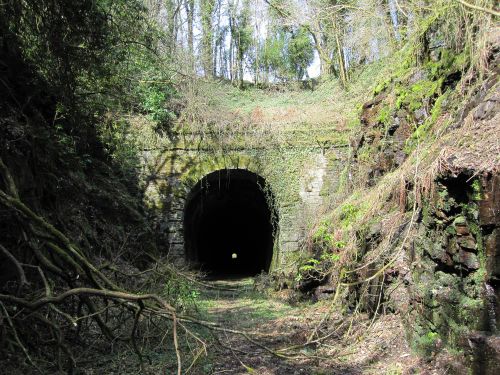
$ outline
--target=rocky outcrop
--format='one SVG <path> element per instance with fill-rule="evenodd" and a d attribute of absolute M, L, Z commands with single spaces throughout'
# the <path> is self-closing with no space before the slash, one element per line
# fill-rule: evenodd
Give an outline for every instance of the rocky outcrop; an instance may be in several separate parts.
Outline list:
<path fill-rule="evenodd" d="M 451 134 L 465 142 L 450 151 L 442 162 L 446 163 L 446 172 L 441 172 L 433 183 L 434 194 L 422 204 L 422 214 L 413 243 L 414 251 L 410 259 L 412 279 L 408 287 L 408 292 L 411 297 L 411 305 L 408 311 L 413 320 L 408 322 L 409 334 L 415 348 L 425 354 L 436 353 L 443 349 L 465 358 L 464 364 L 476 374 L 498 374 L 500 359 L 499 336 L 500 318 L 500 175 L 498 155 L 492 142 L 492 134 L 498 134 L 500 126 L 498 121 L 500 105 L 494 98 L 498 97 L 498 87 L 489 85 L 490 92 L 482 98 Z"/>
<path fill-rule="evenodd" d="M 400 173 L 407 195 L 399 207 L 410 211 L 415 201 L 418 215 L 409 232 L 410 242 L 404 246 L 404 255 L 377 280 L 368 295 L 374 295 L 376 300 L 363 302 L 365 309 L 374 312 L 379 305 L 378 297 L 385 288 L 388 300 L 385 306 L 400 312 L 406 321 L 408 336 L 413 348 L 426 357 L 448 362 L 447 368 L 460 374 L 467 368 L 478 374 L 495 374 L 499 372 L 500 287 L 500 150 L 497 137 L 500 132 L 500 86 L 498 80 L 498 71 L 492 70 L 489 77 L 479 85 L 464 103 L 463 94 L 450 90 L 460 78 L 452 57 L 446 61 L 430 61 L 430 66 L 439 65 L 447 71 L 444 77 L 432 76 L 432 70 L 425 67 L 416 70 L 400 81 L 386 83 L 382 92 L 363 106 L 360 120 L 363 130 L 353 144 L 357 183 L 366 187 L 377 185 L 388 172 Z M 378 228 L 374 225 L 358 239 L 363 255 L 376 251 L 386 236 L 387 228 Z M 396 250 L 402 244 L 397 234 L 388 246 Z M 412 158 L 420 161 L 416 176 Z"/>

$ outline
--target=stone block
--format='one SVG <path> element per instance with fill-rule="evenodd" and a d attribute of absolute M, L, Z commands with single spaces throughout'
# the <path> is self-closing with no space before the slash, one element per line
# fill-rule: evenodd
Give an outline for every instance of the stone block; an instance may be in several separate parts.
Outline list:
<path fill-rule="evenodd" d="M 280 248 L 281 246 L 281 251 L 286 252 L 291 252 L 295 251 L 299 249 L 298 242 L 294 241 L 290 241 L 288 242 L 282 242 Z"/>
<path fill-rule="evenodd" d="M 170 243 L 169 246 L 169 256 L 175 256 L 175 257 L 179 256 L 183 258 L 184 254 L 184 243 Z"/>
<path fill-rule="evenodd" d="M 289 232 L 285 232 L 281 234 L 282 241 L 285 242 L 298 242 L 301 236 L 300 235 L 297 230 L 292 232 L 291 231 Z"/>
<path fill-rule="evenodd" d="M 169 233 L 169 242 L 172 243 L 183 243 L 184 241 L 184 237 L 182 231 L 177 231 Z"/>
<path fill-rule="evenodd" d="M 460 225 L 455 227 L 457 235 L 460 236 L 466 236 L 470 234 L 470 230 L 469 230 L 468 226 L 464 225 Z"/>

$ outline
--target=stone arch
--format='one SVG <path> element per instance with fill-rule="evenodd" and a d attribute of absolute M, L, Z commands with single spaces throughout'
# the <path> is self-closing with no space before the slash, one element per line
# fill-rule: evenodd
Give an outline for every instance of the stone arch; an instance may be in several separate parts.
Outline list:
<path fill-rule="evenodd" d="M 277 238 L 277 217 L 272 193 L 265 179 L 257 173 L 244 169 L 223 168 L 212 171 L 200 178 L 187 195 L 184 207 L 183 220 L 184 254 L 188 262 L 216 276 L 251 276 L 270 269 Z"/>

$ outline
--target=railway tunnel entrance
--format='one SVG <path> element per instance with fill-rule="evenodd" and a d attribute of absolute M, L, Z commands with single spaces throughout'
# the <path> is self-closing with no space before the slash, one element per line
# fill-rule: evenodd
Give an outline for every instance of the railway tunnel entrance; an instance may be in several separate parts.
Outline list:
<path fill-rule="evenodd" d="M 269 195 L 265 180 L 260 176 L 250 171 L 238 169 L 223 169 L 211 173 L 202 178 L 193 188 L 187 197 L 184 214 L 184 242 L 186 258 L 194 266 L 208 273 L 210 277 L 221 278 L 253 276 L 263 271 L 268 271 L 272 260 L 275 236 L 276 232 L 273 223 L 277 216 L 273 214 L 273 199 Z"/>

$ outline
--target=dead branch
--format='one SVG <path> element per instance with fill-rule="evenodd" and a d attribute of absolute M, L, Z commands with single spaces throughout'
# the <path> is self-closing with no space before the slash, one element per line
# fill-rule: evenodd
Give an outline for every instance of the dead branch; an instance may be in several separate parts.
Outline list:
<path fill-rule="evenodd" d="M 74 296 L 95 296 L 107 298 L 121 299 L 135 302 L 147 300 L 153 300 L 164 309 L 171 313 L 175 313 L 176 310 L 158 296 L 154 294 L 146 294 L 142 295 L 109 290 L 86 288 L 75 288 L 67 291 L 56 296 L 47 296 L 34 301 L 30 301 L 26 299 L 4 294 L 0 294 L 0 300 L 16 304 L 32 310 L 36 310 L 48 304 L 56 304 L 61 303 L 68 298 Z"/>
<path fill-rule="evenodd" d="M 20 263 L 4 246 L 0 244 L 0 251 L 11 261 L 15 268 L 18 275 L 20 286 L 28 285 L 29 284 L 23 269 Z"/>

